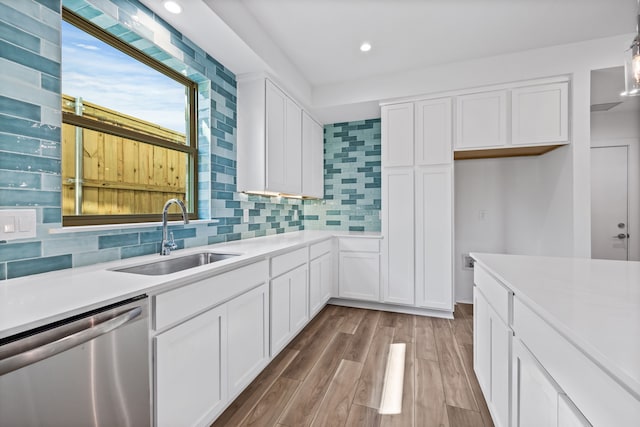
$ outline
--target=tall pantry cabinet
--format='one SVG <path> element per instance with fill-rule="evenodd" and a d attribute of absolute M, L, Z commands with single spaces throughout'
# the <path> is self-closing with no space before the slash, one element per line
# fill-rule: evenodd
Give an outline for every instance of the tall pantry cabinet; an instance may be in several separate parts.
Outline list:
<path fill-rule="evenodd" d="M 382 106 L 382 169 L 383 173 L 382 216 L 383 239 L 382 258 L 382 297 L 384 302 L 448 311 L 453 311 L 452 252 L 452 167 L 452 109 L 451 98 L 440 98 Z"/>

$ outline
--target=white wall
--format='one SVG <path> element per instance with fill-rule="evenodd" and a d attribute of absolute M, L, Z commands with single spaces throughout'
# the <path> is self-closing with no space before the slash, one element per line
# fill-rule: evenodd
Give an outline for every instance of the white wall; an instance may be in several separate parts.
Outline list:
<path fill-rule="evenodd" d="M 488 252 L 529 255 L 567 256 L 572 254 L 573 246 L 567 230 L 561 228 L 571 223 L 571 199 L 565 197 L 571 186 L 571 170 L 564 166 L 570 154 L 570 147 L 566 146 L 540 156 L 455 161 L 455 175 L 455 291 L 456 301 L 469 303 L 472 299 L 473 271 L 463 269 L 463 255 L 472 252 Z"/>
<path fill-rule="evenodd" d="M 629 241 L 629 260 L 640 261 L 640 114 L 639 110 L 625 111 L 616 111 L 617 107 L 606 112 L 597 112 L 591 113 L 591 147 L 628 145 L 628 173 L 629 209 L 628 226 L 631 237 Z"/>

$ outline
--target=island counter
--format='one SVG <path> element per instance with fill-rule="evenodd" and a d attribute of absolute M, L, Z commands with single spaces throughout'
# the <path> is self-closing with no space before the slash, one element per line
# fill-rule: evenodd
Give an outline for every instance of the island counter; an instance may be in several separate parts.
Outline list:
<path fill-rule="evenodd" d="M 474 253 L 475 266 L 474 279 L 474 367 L 496 425 L 592 425 L 596 426 L 635 425 L 640 418 L 640 262 L 634 262 Z"/>

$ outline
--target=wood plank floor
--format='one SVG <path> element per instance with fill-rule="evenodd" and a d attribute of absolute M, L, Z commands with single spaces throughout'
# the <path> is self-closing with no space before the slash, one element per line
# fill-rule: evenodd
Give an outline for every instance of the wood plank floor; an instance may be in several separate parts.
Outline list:
<path fill-rule="evenodd" d="M 457 304 L 453 320 L 442 319 L 329 305 L 289 344 L 215 422 L 212 427 L 233 426 L 275 426 L 286 427 L 321 426 L 374 427 L 378 426 L 417 427 L 493 427 L 490 415 L 473 371 L 472 326 L 472 305 Z M 402 409 L 399 414 L 380 414 L 380 404 L 385 384 L 385 375 L 390 345 L 405 343 Z"/>

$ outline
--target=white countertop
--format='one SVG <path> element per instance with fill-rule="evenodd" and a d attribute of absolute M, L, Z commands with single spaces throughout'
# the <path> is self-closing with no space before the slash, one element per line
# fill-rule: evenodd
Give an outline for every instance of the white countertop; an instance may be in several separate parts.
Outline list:
<path fill-rule="evenodd" d="M 561 258 L 475 253 L 471 256 L 480 264 L 511 289 L 518 298 L 636 396 L 640 399 L 640 262 L 596 260 L 579 258 Z"/>
<path fill-rule="evenodd" d="M 309 230 L 229 242 L 174 251 L 169 257 L 178 257 L 205 250 L 241 254 L 236 257 L 210 264 L 160 276 L 151 276 L 111 271 L 111 269 L 157 261 L 165 258 L 155 254 L 83 267 L 69 269 L 0 281 L 0 339 L 5 337 L 132 297 L 137 295 L 158 293 L 248 264 L 258 259 L 334 237 L 343 237 L 348 236 L 370 238 L 381 238 L 380 233 L 327 231 L 317 231 Z"/>

